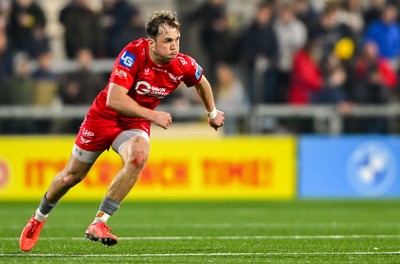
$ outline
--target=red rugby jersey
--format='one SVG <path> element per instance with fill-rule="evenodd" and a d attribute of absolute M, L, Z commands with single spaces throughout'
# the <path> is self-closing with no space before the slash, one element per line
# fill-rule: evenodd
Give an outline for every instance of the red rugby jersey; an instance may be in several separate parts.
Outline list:
<path fill-rule="evenodd" d="M 124 122 L 142 122 L 146 120 L 136 117 L 128 117 L 118 113 L 106 106 L 106 101 L 108 89 L 110 83 L 115 83 L 124 87 L 129 90 L 128 95 L 140 105 L 147 108 L 154 110 L 161 100 L 174 91 L 182 81 L 188 87 L 193 86 L 200 82 L 203 74 L 203 69 L 198 65 L 194 59 L 189 56 L 179 53 L 176 58 L 167 64 L 160 66 L 157 65 L 150 59 L 148 49 L 148 39 L 142 38 L 128 44 L 121 52 L 115 61 L 108 84 L 104 90 L 99 93 L 89 110 L 89 115 L 102 117 L 111 121 Z"/>

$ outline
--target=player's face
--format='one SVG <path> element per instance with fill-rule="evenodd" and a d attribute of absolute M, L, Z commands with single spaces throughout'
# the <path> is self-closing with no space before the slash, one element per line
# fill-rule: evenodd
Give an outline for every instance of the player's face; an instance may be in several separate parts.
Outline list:
<path fill-rule="evenodd" d="M 160 26 L 159 34 L 155 40 L 150 43 L 150 50 L 153 54 L 157 63 L 163 64 L 167 63 L 171 61 L 176 57 L 179 52 L 179 45 L 180 33 L 178 29 L 167 26 Z"/>

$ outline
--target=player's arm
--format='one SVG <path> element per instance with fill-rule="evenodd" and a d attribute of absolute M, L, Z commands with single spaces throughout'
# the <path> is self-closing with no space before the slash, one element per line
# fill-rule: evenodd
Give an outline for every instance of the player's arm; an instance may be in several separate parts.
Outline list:
<path fill-rule="evenodd" d="M 210 126 L 214 128 L 216 130 L 224 124 L 224 113 L 221 111 L 217 110 L 215 106 L 213 94 L 210 83 L 208 81 L 204 75 L 203 74 L 202 78 L 199 83 L 195 85 L 196 90 L 204 104 L 205 107 L 208 113 Z"/>
<path fill-rule="evenodd" d="M 140 117 L 148 120 L 165 129 L 167 129 L 172 122 L 172 118 L 170 114 L 165 112 L 151 110 L 140 105 L 134 100 L 128 96 L 128 90 L 122 86 L 115 83 L 110 83 L 106 103 L 108 107 L 117 112 L 123 115 L 133 117 Z"/>

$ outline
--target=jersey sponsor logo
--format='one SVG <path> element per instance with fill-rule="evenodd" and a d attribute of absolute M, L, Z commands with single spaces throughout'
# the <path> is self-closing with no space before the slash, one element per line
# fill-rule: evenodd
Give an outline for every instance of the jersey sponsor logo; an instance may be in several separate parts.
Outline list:
<path fill-rule="evenodd" d="M 89 139 L 95 135 L 94 132 L 90 131 L 86 129 L 83 129 L 82 131 L 82 135 L 80 136 L 80 140 L 82 144 L 87 144 L 91 142 L 93 140 Z"/>
<path fill-rule="evenodd" d="M 143 39 L 140 39 L 136 44 L 135 46 L 139 46 L 143 43 Z"/>
<path fill-rule="evenodd" d="M 175 82 L 176 82 L 180 83 L 184 76 L 183 75 L 179 76 L 176 76 L 171 73 L 165 69 L 158 68 L 156 67 L 152 67 L 152 70 L 162 72 L 168 75 L 170 79 L 174 81 Z M 147 74 L 148 74 L 148 71 L 147 73 L 145 68 L 144 73 Z"/>
<path fill-rule="evenodd" d="M 181 82 L 182 78 L 184 77 L 183 75 L 179 76 L 174 76 L 173 74 L 169 73 L 168 74 L 169 78 L 175 82 Z"/>
<path fill-rule="evenodd" d="M 201 76 L 203 71 L 203 70 L 201 66 L 197 64 L 196 65 L 196 71 L 195 76 L 198 81 Z"/>
<path fill-rule="evenodd" d="M 116 76 L 122 77 L 125 78 L 127 77 L 127 73 L 122 69 L 116 69 Z"/>
<path fill-rule="evenodd" d="M 182 57 L 179 56 L 177 57 L 182 65 L 186 65 L 187 63 L 187 61 Z"/>
<path fill-rule="evenodd" d="M 80 140 L 82 144 L 87 144 L 91 142 L 93 140 L 89 139 L 86 139 L 82 136 L 81 135 Z"/>
<path fill-rule="evenodd" d="M 162 69 L 157 67 L 152 67 L 152 70 L 166 73 L 170 73 L 165 69 Z"/>
<path fill-rule="evenodd" d="M 161 99 L 167 96 L 170 93 L 168 93 L 166 88 L 163 88 L 155 87 L 149 84 L 148 82 L 144 81 L 140 81 L 136 83 L 135 89 L 139 95 L 147 95 L 155 97 L 159 99 Z"/>
<path fill-rule="evenodd" d="M 127 51 L 125 51 L 121 56 L 119 61 L 120 65 L 121 65 L 129 69 L 131 69 L 136 59 L 134 55 L 131 53 Z"/>
<path fill-rule="evenodd" d="M 94 136 L 94 133 L 86 129 L 83 129 L 82 133 L 84 137 L 85 136 L 90 137 Z"/>

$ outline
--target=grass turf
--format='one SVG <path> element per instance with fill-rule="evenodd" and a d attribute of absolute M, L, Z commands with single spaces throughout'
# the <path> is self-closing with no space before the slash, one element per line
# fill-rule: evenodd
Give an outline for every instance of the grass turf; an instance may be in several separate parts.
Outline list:
<path fill-rule="evenodd" d="M 43 229 L 41 237 L 35 248 L 28 252 L 23 252 L 19 249 L 18 240 L 21 231 L 27 220 L 36 208 L 39 203 L 17 202 L 0 202 L 0 263 L 241 263 L 400 263 L 400 200 L 389 200 L 329 201 L 322 201 L 235 201 L 179 202 L 124 202 L 117 214 L 110 219 L 108 223 L 120 240 L 116 246 L 108 247 L 84 239 L 84 232 L 97 210 L 99 203 L 85 202 L 61 202 L 52 213 Z"/>

